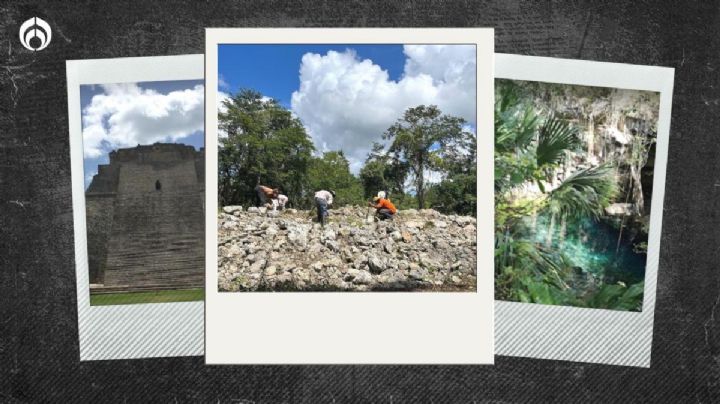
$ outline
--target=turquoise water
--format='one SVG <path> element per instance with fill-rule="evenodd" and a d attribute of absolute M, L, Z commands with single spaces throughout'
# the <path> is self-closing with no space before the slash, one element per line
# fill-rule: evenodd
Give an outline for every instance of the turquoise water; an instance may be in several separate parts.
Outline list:
<path fill-rule="evenodd" d="M 622 281 L 629 285 L 644 280 L 646 261 L 646 254 L 635 252 L 627 231 L 623 232 L 623 238 L 618 249 L 617 244 L 619 231 L 608 224 L 590 219 L 585 219 L 575 223 L 568 223 L 564 242 L 560 237 L 560 222 L 556 221 L 553 242 L 553 248 L 557 251 L 562 252 L 576 266 L 612 282 Z M 534 240 L 539 243 L 545 243 L 549 228 L 549 218 L 541 216 L 537 218 Z M 532 228 L 529 221 L 528 228 Z"/>

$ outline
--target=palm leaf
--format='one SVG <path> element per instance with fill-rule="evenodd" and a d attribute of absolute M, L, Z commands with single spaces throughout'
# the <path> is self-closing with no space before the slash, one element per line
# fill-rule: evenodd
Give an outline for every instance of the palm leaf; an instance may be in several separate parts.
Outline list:
<path fill-rule="evenodd" d="M 497 87 L 495 107 L 495 150 L 499 152 L 505 152 L 522 151 L 529 147 L 534 139 L 537 131 L 538 121 L 538 117 L 531 105 L 521 100 L 518 87 L 510 82 L 501 81 Z"/>
<path fill-rule="evenodd" d="M 559 186 L 548 194 L 548 207 L 552 213 L 575 219 L 586 217 L 598 217 L 609 204 L 617 191 L 612 168 L 608 163 L 598 166 L 580 170 L 564 180 Z"/>
<path fill-rule="evenodd" d="M 536 150 L 537 167 L 542 167 L 546 165 L 551 165 L 560 163 L 564 157 L 566 152 L 576 149 L 580 143 L 578 136 L 578 130 L 567 123 L 555 117 L 550 117 L 539 130 L 538 143 Z"/>

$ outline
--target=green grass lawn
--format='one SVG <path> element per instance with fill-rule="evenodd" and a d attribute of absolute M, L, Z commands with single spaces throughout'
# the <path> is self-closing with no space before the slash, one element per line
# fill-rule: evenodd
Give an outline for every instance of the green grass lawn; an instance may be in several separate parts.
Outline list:
<path fill-rule="evenodd" d="M 151 303 L 181 302 L 196 301 L 200 301 L 204 300 L 204 289 L 200 288 L 199 289 L 181 290 L 167 290 L 148 292 L 141 292 L 119 293 L 90 295 L 90 302 L 91 306 L 109 305 L 138 304 Z"/>

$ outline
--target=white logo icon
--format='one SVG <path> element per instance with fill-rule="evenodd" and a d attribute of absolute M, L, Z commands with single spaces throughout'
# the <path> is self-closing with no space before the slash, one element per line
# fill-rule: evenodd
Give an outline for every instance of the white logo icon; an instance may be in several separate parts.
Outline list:
<path fill-rule="evenodd" d="M 33 17 L 24 22 L 21 26 L 19 32 L 20 41 L 23 46 L 29 50 L 34 51 L 39 51 L 45 49 L 51 41 L 52 35 L 51 29 L 48 23 L 42 19 L 37 17 Z"/>

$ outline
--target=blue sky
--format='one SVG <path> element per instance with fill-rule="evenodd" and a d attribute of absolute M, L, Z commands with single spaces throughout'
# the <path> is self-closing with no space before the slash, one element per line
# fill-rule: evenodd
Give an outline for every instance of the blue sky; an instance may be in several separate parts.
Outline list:
<path fill-rule="evenodd" d="M 89 186 L 93 175 L 97 173 L 97 165 L 109 163 L 108 153 L 118 148 L 133 147 L 139 144 L 151 144 L 157 142 L 181 143 L 193 146 L 197 149 L 204 147 L 204 95 L 203 90 L 204 80 L 177 80 L 167 81 L 90 85 L 82 85 L 80 89 L 84 154 L 85 188 Z"/>
<path fill-rule="evenodd" d="M 224 44 L 218 46 L 218 99 L 222 100 L 244 88 L 252 89 L 277 100 L 301 120 L 319 152 L 343 149 L 351 164 L 351 171 L 357 174 L 374 142 L 380 141 L 384 131 L 399 119 L 408 108 L 420 105 L 437 105 L 444 113 L 462 117 L 468 122 L 468 129 L 474 132 L 476 125 L 476 97 L 475 46 L 469 45 L 334 44 L 330 45 L 276 44 Z"/>
<path fill-rule="evenodd" d="M 307 53 L 326 54 L 331 50 L 343 52 L 350 48 L 362 59 L 370 59 L 387 71 L 391 80 L 398 80 L 403 72 L 405 58 L 402 45 L 360 45 L 352 44 L 314 45 L 252 45 L 220 44 L 218 50 L 219 91 L 234 93 L 243 88 L 251 88 L 277 100 L 286 108 L 291 108 L 290 102 L 291 94 L 300 87 L 299 73 L 302 56 Z"/>

